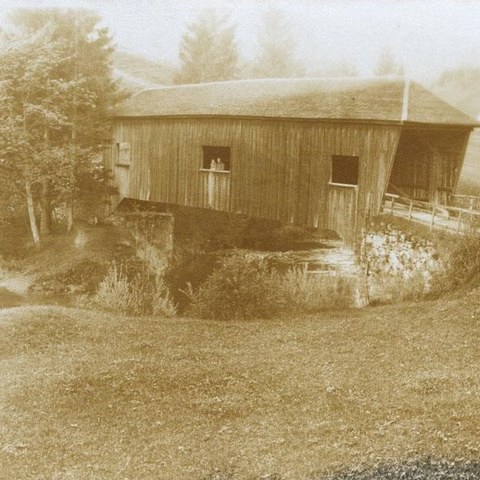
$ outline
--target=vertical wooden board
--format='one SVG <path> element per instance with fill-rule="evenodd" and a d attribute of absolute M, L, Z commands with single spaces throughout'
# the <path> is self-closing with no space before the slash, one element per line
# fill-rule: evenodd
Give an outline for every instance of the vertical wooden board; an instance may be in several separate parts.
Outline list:
<path fill-rule="evenodd" d="M 454 156 L 455 158 L 455 174 L 453 184 L 453 191 L 455 192 L 457 188 L 461 173 L 462 168 L 464 163 L 465 156 L 471 133 L 472 129 L 465 129 L 459 133 L 459 144 Z"/>
<path fill-rule="evenodd" d="M 297 194 L 297 201 L 295 207 L 295 221 L 299 224 L 308 225 L 308 218 L 310 199 L 310 193 L 309 184 L 314 181 L 312 176 L 310 156 L 310 149 L 308 146 L 310 141 L 310 132 L 309 125 L 302 125 L 298 130 L 298 165 L 297 184 L 296 188 Z"/>
<path fill-rule="evenodd" d="M 131 144 L 131 163 L 129 169 L 129 194 L 132 198 L 136 198 L 140 193 L 138 189 L 139 186 L 137 180 L 141 174 L 140 170 L 143 160 L 141 149 L 141 140 L 137 136 L 136 129 L 132 128 L 128 120 L 122 120 L 120 123 L 120 136 L 119 141 L 126 142 Z"/>

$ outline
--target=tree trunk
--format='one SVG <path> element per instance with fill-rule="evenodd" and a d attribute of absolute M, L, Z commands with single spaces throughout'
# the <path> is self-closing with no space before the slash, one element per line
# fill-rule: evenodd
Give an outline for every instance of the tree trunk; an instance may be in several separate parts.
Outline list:
<path fill-rule="evenodd" d="M 25 180 L 25 188 L 27 207 L 29 218 L 30 227 L 34 243 L 37 248 L 40 245 L 41 241 L 36 219 L 34 206 L 34 202 L 32 193 L 31 188 L 31 184 L 29 180 Z"/>
<path fill-rule="evenodd" d="M 40 206 L 40 231 L 42 236 L 50 234 L 51 220 L 51 214 L 50 203 L 48 197 L 48 184 L 47 180 L 43 180 L 42 185 L 42 192 Z"/>
<path fill-rule="evenodd" d="M 67 200 L 66 205 L 66 212 L 65 210 L 66 221 L 67 231 L 69 232 L 72 230 L 74 222 L 73 209 L 73 201 L 71 200 Z"/>

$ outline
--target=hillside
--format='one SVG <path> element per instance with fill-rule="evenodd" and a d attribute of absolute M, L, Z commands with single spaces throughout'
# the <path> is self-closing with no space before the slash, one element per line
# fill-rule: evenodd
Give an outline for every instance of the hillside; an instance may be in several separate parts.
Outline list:
<path fill-rule="evenodd" d="M 265 321 L 231 322 L 157 318 L 137 319 L 56 307 L 26 307 L 0 310 L 0 340 L 2 388 L 0 392 L 0 469 L 3 478 L 94 478 L 99 479 L 132 478 L 175 480 L 226 479 L 323 480 L 327 472 L 423 459 L 478 460 L 480 385 L 478 381 L 480 332 L 480 298 L 477 292 L 459 299 L 332 312 L 309 317 Z"/>

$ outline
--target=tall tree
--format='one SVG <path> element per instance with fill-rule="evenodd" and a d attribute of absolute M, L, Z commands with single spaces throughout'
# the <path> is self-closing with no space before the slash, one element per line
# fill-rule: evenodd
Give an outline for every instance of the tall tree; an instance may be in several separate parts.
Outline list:
<path fill-rule="evenodd" d="M 292 27 L 281 10 L 275 9 L 271 9 L 264 14 L 262 26 L 257 36 L 259 52 L 255 61 L 253 70 L 254 76 L 262 78 L 275 78 L 305 76 L 305 69 L 299 60 L 294 33 Z"/>
<path fill-rule="evenodd" d="M 2 78 L 0 104 L 0 173 L 4 182 L 6 181 L 25 198 L 33 239 L 37 246 L 40 242 L 40 235 L 35 214 L 35 194 L 48 178 L 54 175 L 58 159 L 58 151 L 52 148 L 45 133 L 50 129 L 60 127 L 64 122 L 64 118 L 55 101 L 55 95 L 63 85 L 57 85 L 52 81 L 54 72 L 61 62 L 61 48 L 59 44 L 49 41 L 51 32 L 46 28 L 29 38 L 10 39 L 9 45 L 0 54 L 0 80 Z"/>
<path fill-rule="evenodd" d="M 182 37 L 179 51 L 180 67 L 174 78 L 175 82 L 181 84 L 228 80 L 235 78 L 237 72 L 239 55 L 235 38 L 235 26 L 228 23 L 228 18 L 219 14 L 214 10 L 205 8 L 194 22 L 188 25 L 187 30 Z"/>
<path fill-rule="evenodd" d="M 382 51 L 378 59 L 377 64 L 375 68 L 375 76 L 401 75 L 405 73 L 402 65 L 396 61 L 391 50 L 387 48 Z"/>
<path fill-rule="evenodd" d="M 111 39 L 107 30 L 96 28 L 99 18 L 91 12 L 83 10 L 19 10 L 10 19 L 14 29 L 7 38 L 6 47 L 0 54 L 0 76 L 3 92 L 1 100 L 0 155 L 4 173 L 8 168 L 15 170 L 26 198 L 35 243 L 39 243 L 34 206 L 35 197 L 40 199 L 41 222 L 42 230 L 46 231 L 52 202 L 66 205 L 68 225 L 72 226 L 74 202 L 82 194 L 82 183 L 87 178 L 98 177 L 98 158 L 103 145 L 108 137 L 108 110 L 121 96 L 111 76 L 110 56 L 112 52 Z"/>

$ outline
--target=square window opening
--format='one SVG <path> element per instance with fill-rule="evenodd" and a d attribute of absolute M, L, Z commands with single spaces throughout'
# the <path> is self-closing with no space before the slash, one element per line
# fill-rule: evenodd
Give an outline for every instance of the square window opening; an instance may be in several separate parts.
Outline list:
<path fill-rule="evenodd" d="M 344 156 L 334 155 L 332 158 L 332 168 L 331 183 L 334 183 L 348 185 L 358 185 L 359 173 L 359 161 L 358 157 L 354 156 Z"/>
<path fill-rule="evenodd" d="M 210 146 L 203 146 L 203 163 L 202 168 L 210 170 L 219 171 L 229 172 L 231 169 L 231 164 L 230 147 Z"/>

